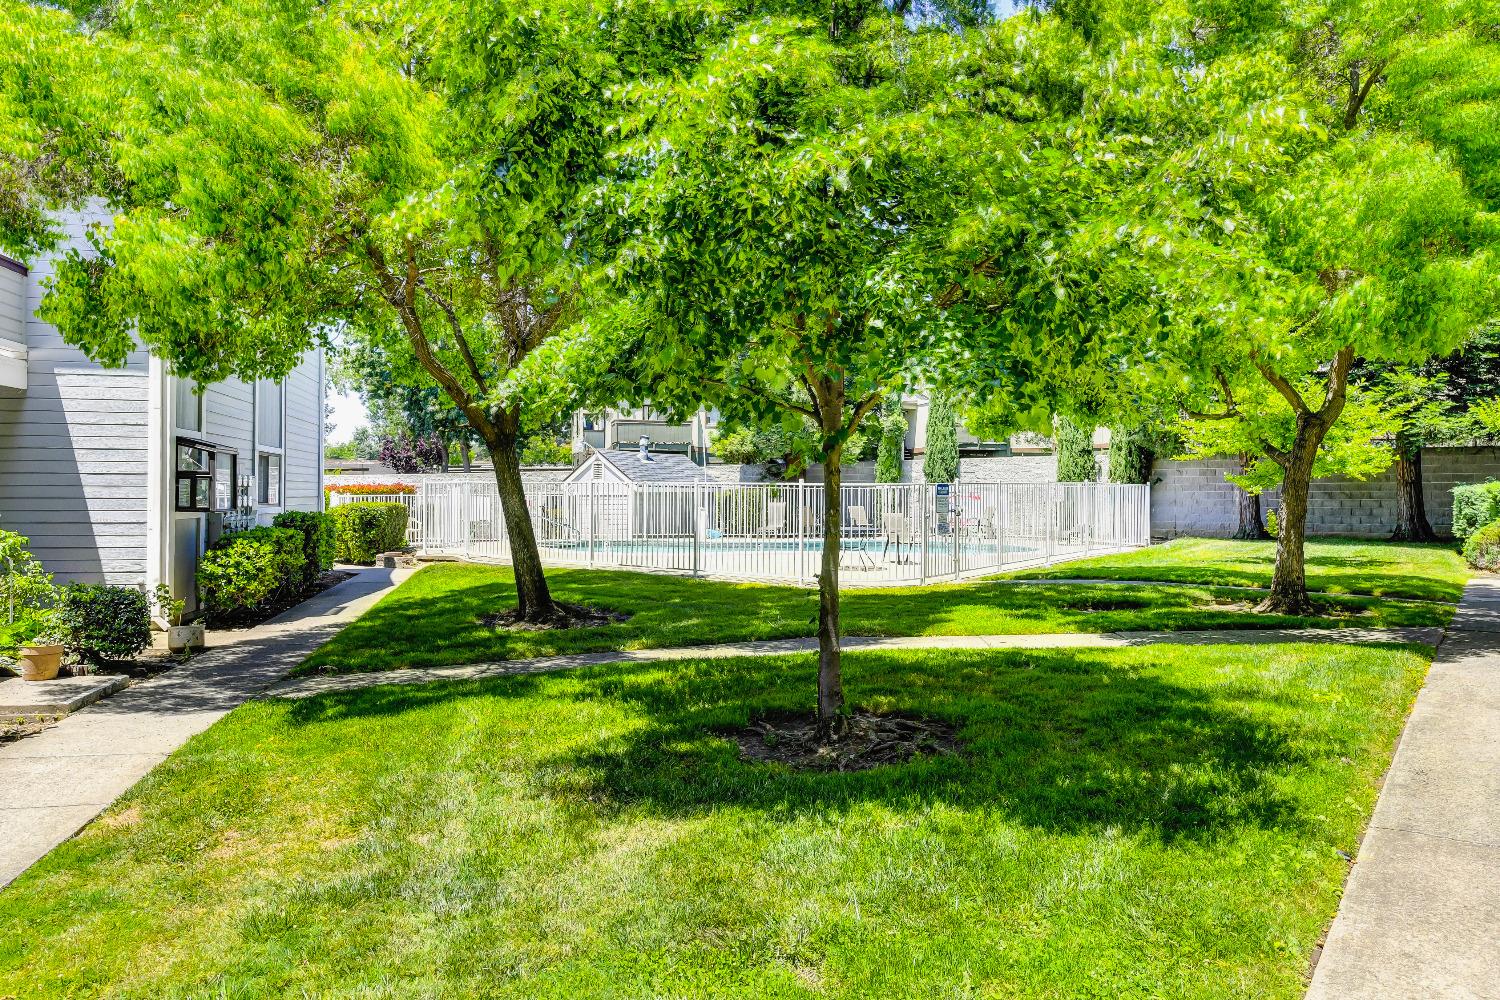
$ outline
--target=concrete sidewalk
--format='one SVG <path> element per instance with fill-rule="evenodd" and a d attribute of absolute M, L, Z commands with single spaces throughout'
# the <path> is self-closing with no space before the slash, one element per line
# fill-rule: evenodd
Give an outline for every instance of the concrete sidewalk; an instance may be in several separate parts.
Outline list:
<path fill-rule="evenodd" d="M 842 643 L 844 651 L 916 649 L 1017 649 L 1118 648 L 1146 645 L 1173 644 L 1177 645 L 1310 643 L 1408 643 L 1436 646 L 1442 638 L 1442 628 L 1405 628 L 1313 629 L 1223 629 L 1171 632 L 1163 631 L 879 637 L 845 636 Z M 529 659 L 363 673 L 309 676 L 285 681 L 266 691 L 266 697 L 299 698 L 382 685 L 415 684 L 552 672 L 604 664 L 657 662 L 676 659 L 782 655 L 817 651 L 815 637 L 700 646 L 587 653 Z"/>
<path fill-rule="evenodd" d="M 262 625 L 245 631 L 216 633 L 219 644 L 184 665 L 139 684 L 67 718 L 40 734 L 0 748 L 0 887 L 10 882 L 58 844 L 69 838 L 188 739 L 275 682 L 413 571 L 369 568 Z"/>
<path fill-rule="evenodd" d="M 1412 711 L 1312 979 L 1308 1000 L 1500 1000 L 1500 577 L 1472 579 Z"/>

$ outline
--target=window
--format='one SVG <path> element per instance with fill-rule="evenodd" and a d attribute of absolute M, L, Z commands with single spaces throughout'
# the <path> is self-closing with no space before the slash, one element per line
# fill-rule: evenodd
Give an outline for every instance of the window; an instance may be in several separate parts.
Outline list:
<path fill-rule="evenodd" d="M 237 488 L 237 473 L 238 469 L 237 454 L 230 452 L 219 452 L 215 455 L 212 475 L 213 493 L 213 510 L 221 512 L 231 511 L 240 506 Z"/>
<path fill-rule="evenodd" d="M 281 474 L 282 460 L 281 455 L 261 453 L 258 458 L 257 478 L 258 482 L 258 500 L 260 504 L 268 506 L 280 506 L 282 502 L 281 497 Z"/>
<path fill-rule="evenodd" d="M 175 425 L 178 429 L 188 431 L 202 431 L 203 418 L 203 398 L 197 391 L 197 384 L 190 379 L 175 378 Z"/>
<path fill-rule="evenodd" d="M 261 446 L 278 449 L 283 448 L 283 385 L 273 382 L 259 382 L 257 386 L 257 439 Z"/>
<path fill-rule="evenodd" d="M 176 510 L 181 511 L 206 511 L 210 510 L 211 481 L 213 466 L 212 452 L 202 446 L 188 442 L 178 441 L 176 448 Z"/>

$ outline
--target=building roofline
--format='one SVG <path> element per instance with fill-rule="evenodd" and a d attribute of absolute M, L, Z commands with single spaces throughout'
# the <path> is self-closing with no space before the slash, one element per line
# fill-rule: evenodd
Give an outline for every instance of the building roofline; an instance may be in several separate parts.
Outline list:
<path fill-rule="evenodd" d="M 28 275 L 29 271 L 26 265 L 3 254 L 0 254 L 0 268 L 12 271 L 24 277 Z"/>

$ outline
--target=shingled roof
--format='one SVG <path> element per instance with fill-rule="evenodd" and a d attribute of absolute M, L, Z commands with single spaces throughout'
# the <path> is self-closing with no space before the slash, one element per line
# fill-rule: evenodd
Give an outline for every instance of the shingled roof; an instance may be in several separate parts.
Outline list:
<path fill-rule="evenodd" d="M 626 450 L 597 450 L 567 478 L 569 482 L 585 481 L 594 477 L 593 462 L 597 460 L 605 462 L 626 480 L 638 483 L 685 483 L 714 481 L 686 455 L 655 453 L 643 457 L 638 449 Z"/>

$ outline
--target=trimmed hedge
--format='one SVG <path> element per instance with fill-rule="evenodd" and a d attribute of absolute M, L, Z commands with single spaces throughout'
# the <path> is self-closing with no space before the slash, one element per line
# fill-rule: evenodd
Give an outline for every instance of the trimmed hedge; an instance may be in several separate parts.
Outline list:
<path fill-rule="evenodd" d="M 1470 565 L 1479 569 L 1491 571 L 1500 570 L 1500 520 L 1493 520 L 1477 530 L 1469 537 L 1463 548 L 1463 556 Z"/>
<path fill-rule="evenodd" d="M 369 565 L 380 553 L 405 548 L 408 511 L 405 504 L 388 502 L 356 502 L 341 505 L 333 509 L 332 516 L 335 523 L 335 560 L 343 562 Z"/>
<path fill-rule="evenodd" d="M 63 636 L 66 648 L 91 663 L 102 664 L 111 661 L 132 659 L 151 644 L 150 605 L 146 593 L 132 588 L 87 584 L 71 584 L 63 590 L 55 622 Z"/>
<path fill-rule="evenodd" d="M 1483 483 L 1464 485 L 1453 488 L 1452 531 L 1461 544 L 1482 527 L 1500 518 L 1500 482 L 1491 481 Z"/>
<path fill-rule="evenodd" d="M 335 540 L 334 522 L 331 516 L 323 513 L 300 511 L 286 511 L 273 518 L 273 527 L 295 530 L 302 534 L 304 556 L 302 582 L 303 587 L 312 587 L 320 573 L 331 568 L 334 560 Z"/>
<path fill-rule="evenodd" d="M 197 576 L 200 597 L 210 620 L 217 621 L 246 616 L 278 596 L 301 590 L 306 564 L 303 532 L 284 527 L 258 527 L 226 535 L 205 553 L 199 565 Z"/>

